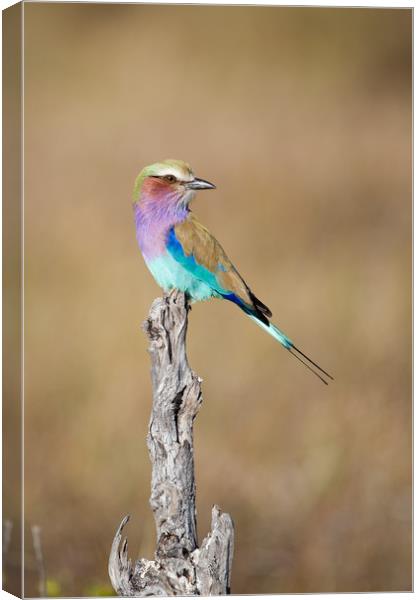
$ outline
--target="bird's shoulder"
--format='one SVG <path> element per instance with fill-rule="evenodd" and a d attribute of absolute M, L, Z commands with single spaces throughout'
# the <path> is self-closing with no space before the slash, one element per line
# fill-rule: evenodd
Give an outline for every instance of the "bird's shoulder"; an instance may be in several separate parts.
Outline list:
<path fill-rule="evenodd" d="M 214 277 L 214 282 L 220 294 L 236 301 L 244 308 L 255 312 L 262 321 L 267 321 L 266 317 L 271 316 L 271 312 L 252 292 L 229 258 L 221 245 L 205 226 L 201 224 L 191 212 L 184 221 L 176 225 L 173 229 L 172 251 L 175 257 L 188 267 L 195 269 L 194 264 L 205 268 L 207 273 L 211 273 Z M 171 245 L 169 242 L 169 252 Z"/>
<path fill-rule="evenodd" d="M 180 244 L 182 248 L 183 256 L 193 258 L 194 262 L 200 265 L 215 276 L 219 291 L 223 293 L 235 293 L 247 303 L 250 302 L 249 294 L 247 286 L 229 258 L 221 245 L 205 226 L 201 224 L 191 212 L 187 219 L 174 227 L 174 234 L 176 238 L 176 243 Z"/>
<path fill-rule="evenodd" d="M 223 296 L 238 303 L 241 307 L 255 315 L 263 322 L 268 323 L 268 319 L 272 314 L 268 307 L 259 300 L 253 293 L 228 257 L 221 245 L 205 226 L 201 224 L 191 212 L 187 218 L 173 228 L 173 247 L 169 242 L 169 250 L 185 267 L 194 271 L 197 276 L 202 276 L 202 271 L 196 269 L 196 265 L 204 267 L 207 273 L 211 273 L 213 277 L 212 281 L 218 293 Z"/>
<path fill-rule="evenodd" d="M 177 240 L 181 244 L 183 252 L 187 256 L 193 256 L 195 260 L 213 272 L 219 268 L 226 269 L 230 268 L 231 264 L 224 250 L 221 245 L 205 226 L 201 224 L 191 212 L 186 219 L 174 227 L 174 234 Z"/>

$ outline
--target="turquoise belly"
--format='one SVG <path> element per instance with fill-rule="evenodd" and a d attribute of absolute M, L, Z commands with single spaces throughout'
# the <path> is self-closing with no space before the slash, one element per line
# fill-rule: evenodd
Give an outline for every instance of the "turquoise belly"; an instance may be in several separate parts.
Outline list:
<path fill-rule="evenodd" d="M 174 288 L 187 293 L 192 301 L 199 301 L 206 300 L 212 297 L 219 297 L 218 292 L 187 270 L 180 264 L 168 253 L 163 256 L 145 262 L 157 283 L 163 290 L 167 292 Z"/>

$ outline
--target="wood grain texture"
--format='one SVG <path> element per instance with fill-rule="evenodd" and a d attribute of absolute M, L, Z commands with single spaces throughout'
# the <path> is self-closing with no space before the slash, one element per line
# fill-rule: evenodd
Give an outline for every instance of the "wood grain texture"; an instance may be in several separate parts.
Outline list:
<path fill-rule="evenodd" d="M 123 518 L 114 538 L 109 559 L 109 575 L 115 591 L 121 596 L 221 595 L 229 593 L 234 539 L 234 529 L 231 517 L 213 506 L 211 531 L 198 548 L 196 528 L 195 485 L 193 447 L 193 422 L 202 402 L 201 379 L 190 369 L 186 354 L 186 337 L 189 308 L 183 293 L 174 290 L 170 295 L 154 300 L 144 328 L 150 341 L 149 349 L 152 366 L 153 403 L 147 442 L 152 465 L 152 474 L 150 503 L 156 524 L 157 542 L 154 560 L 140 559 L 133 565 L 128 557 L 127 540 L 122 541 L 122 531 L 130 517 Z"/>

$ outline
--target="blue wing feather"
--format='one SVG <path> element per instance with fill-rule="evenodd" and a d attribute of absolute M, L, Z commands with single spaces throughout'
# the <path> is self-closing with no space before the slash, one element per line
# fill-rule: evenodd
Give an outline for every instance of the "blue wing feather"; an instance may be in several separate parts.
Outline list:
<path fill-rule="evenodd" d="M 182 245 L 176 236 L 174 228 L 171 228 L 168 235 L 167 242 L 167 249 L 171 256 L 187 270 L 200 280 L 204 282 L 212 288 L 219 294 L 224 296 L 229 293 L 228 290 L 223 289 L 220 285 L 215 274 L 210 271 L 204 266 L 197 262 L 193 254 L 187 255 L 184 251 Z"/>
<path fill-rule="evenodd" d="M 198 262 L 193 253 L 186 254 L 181 243 L 176 235 L 175 229 L 173 226 L 169 232 L 167 240 L 166 247 L 170 255 L 185 269 L 195 277 L 206 284 L 214 291 L 214 295 L 217 295 L 236 304 L 249 315 L 257 315 L 264 322 L 268 322 L 264 315 L 254 310 L 254 306 L 250 306 L 237 294 L 232 291 L 225 288 L 221 285 L 216 273 L 214 273 Z M 221 272 L 226 272 L 226 269 L 220 262 L 216 268 Z M 255 301 L 257 299 L 252 295 Z"/>

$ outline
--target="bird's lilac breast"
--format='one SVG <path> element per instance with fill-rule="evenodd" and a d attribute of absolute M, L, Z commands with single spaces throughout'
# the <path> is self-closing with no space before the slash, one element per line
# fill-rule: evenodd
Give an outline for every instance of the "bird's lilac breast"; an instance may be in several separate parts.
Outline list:
<path fill-rule="evenodd" d="M 187 212 L 181 211 L 172 211 L 165 207 L 142 206 L 137 204 L 134 208 L 135 216 L 136 234 L 138 243 L 144 258 L 147 262 L 163 255 L 166 251 L 166 245 L 168 234 L 171 228 L 186 217 Z"/>
<path fill-rule="evenodd" d="M 136 236 L 141 251 L 146 261 L 151 260 L 162 255 L 165 252 L 166 240 L 168 228 L 164 228 L 157 222 L 141 222 L 136 221 Z"/>

